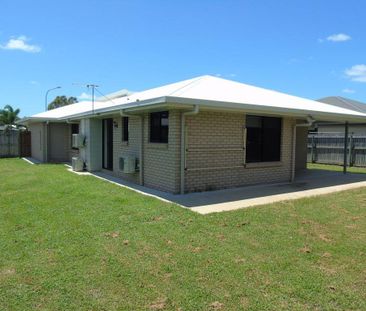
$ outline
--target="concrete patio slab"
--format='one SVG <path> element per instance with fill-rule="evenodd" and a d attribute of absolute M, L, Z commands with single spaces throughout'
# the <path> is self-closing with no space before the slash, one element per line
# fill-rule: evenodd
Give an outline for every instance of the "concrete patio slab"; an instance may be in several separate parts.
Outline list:
<path fill-rule="evenodd" d="M 177 196 L 175 202 L 183 206 L 191 208 L 194 211 L 203 214 L 233 210 L 272 203 L 322 195 L 362 187 L 366 187 L 366 174 L 352 174 L 354 173 L 343 174 L 339 172 L 320 170 L 308 170 L 297 176 L 295 182 L 291 183 L 273 184 L 252 186 L 223 190 L 208 192 L 187 194 L 183 196 Z"/>
<path fill-rule="evenodd" d="M 349 173 L 345 174 L 339 172 L 311 169 L 299 174 L 293 183 L 282 183 L 251 186 L 213 191 L 176 195 L 134 184 L 113 176 L 105 172 L 78 172 L 77 175 L 90 175 L 122 187 L 126 188 L 144 195 L 156 198 L 162 201 L 176 204 L 201 214 L 207 214 L 217 212 L 229 211 L 272 203 L 322 195 L 342 191 L 363 187 L 366 187 L 366 174 Z M 73 172 L 70 167 L 67 165 L 69 171 Z"/>

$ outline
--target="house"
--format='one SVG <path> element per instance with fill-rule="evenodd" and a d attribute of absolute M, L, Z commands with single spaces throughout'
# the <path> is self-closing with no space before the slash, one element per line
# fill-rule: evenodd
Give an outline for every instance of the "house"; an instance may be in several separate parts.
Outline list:
<path fill-rule="evenodd" d="M 227 188 L 260 183 L 283 182 L 293 180 L 296 171 L 306 167 L 306 147 L 308 127 L 316 120 L 336 122 L 364 122 L 366 114 L 352 110 L 285 94 L 212 76 L 203 76 L 155 88 L 106 101 L 82 102 L 45 112 L 23 119 L 21 123 L 26 124 L 32 132 L 32 156 L 41 161 L 70 161 L 72 156 L 78 155 L 88 171 L 103 171 L 135 183 L 171 193 L 182 193 Z M 76 151 L 71 148 L 71 134 L 78 132 L 84 137 L 83 146 Z"/>
<path fill-rule="evenodd" d="M 338 107 L 356 111 L 362 113 L 366 113 L 366 104 L 361 102 L 357 101 L 351 99 L 338 96 L 332 96 L 328 97 L 322 98 L 317 101 Z M 328 133 L 330 134 L 335 133 L 344 133 L 345 129 L 343 124 L 336 123 L 332 122 L 319 122 L 317 125 L 317 133 Z M 366 135 L 366 119 L 365 121 L 357 123 L 350 124 L 349 129 L 349 133 L 357 135 Z"/>

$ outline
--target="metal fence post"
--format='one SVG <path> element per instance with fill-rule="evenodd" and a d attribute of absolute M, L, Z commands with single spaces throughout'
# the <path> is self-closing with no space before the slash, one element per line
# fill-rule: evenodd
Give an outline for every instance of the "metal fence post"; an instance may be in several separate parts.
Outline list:
<path fill-rule="evenodd" d="M 353 137 L 352 132 L 349 136 L 349 162 L 348 160 L 349 164 L 349 167 L 353 166 Z"/>
<path fill-rule="evenodd" d="M 345 122 L 344 142 L 344 151 L 343 168 L 343 173 L 346 174 L 347 170 L 347 159 L 348 137 L 348 133 L 349 127 L 348 122 Z"/>
<path fill-rule="evenodd" d="M 314 135 L 312 135 L 311 140 L 311 162 L 314 163 L 315 163 L 315 149 L 314 151 L 315 147 L 314 140 Z"/>

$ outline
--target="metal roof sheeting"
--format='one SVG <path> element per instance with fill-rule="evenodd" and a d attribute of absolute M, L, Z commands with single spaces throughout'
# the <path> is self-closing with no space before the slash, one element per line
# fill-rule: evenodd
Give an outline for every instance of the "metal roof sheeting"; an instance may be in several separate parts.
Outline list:
<path fill-rule="evenodd" d="M 338 96 L 329 96 L 331 97 L 327 97 L 319 99 L 317 101 L 332 105 L 343 108 L 351 110 L 354 110 L 362 113 L 366 113 L 366 104 L 361 102 L 357 101 L 351 99 Z"/>
<path fill-rule="evenodd" d="M 299 116 L 313 115 L 325 118 L 330 120 L 335 119 L 339 120 L 342 119 L 349 120 L 366 118 L 366 114 L 361 112 L 316 101 L 290 95 L 221 78 L 207 75 L 151 89 L 112 100 L 100 102 L 96 101 L 94 105 L 94 113 L 103 113 L 115 111 L 120 109 L 133 108 L 170 102 L 190 105 L 197 104 L 218 109 L 233 108 L 245 110 L 253 110 L 265 113 L 284 113 Z M 57 120 L 79 116 L 85 116 L 92 113 L 92 103 L 90 102 L 81 102 L 34 115 L 27 120 Z"/>

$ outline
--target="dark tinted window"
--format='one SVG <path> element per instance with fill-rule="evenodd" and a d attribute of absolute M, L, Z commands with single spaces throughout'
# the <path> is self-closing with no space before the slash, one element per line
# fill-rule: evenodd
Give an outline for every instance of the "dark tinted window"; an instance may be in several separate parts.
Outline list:
<path fill-rule="evenodd" d="M 129 133 L 128 128 L 129 118 L 127 117 L 122 117 L 122 141 L 128 141 L 129 139 Z"/>
<path fill-rule="evenodd" d="M 169 118 L 169 114 L 167 110 L 162 112 L 155 112 L 150 114 L 150 142 L 155 143 L 168 143 Z"/>
<path fill-rule="evenodd" d="M 78 134 L 79 132 L 79 124 L 71 124 L 71 146 L 72 144 L 72 135 L 74 134 Z M 74 147 L 71 149 L 77 149 L 79 148 L 74 148 Z"/>
<path fill-rule="evenodd" d="M 247 116 L 246 121 L 247 134 L 246 153 L 246 163 L 257 162 L 263 162 L 280 161 L 281 141 L 281 136 L 282 118 L 254 116 Z"/>
<path fill-rule="evenodd" d="M 72 134 L 78 134 L 79 132 L 79 124 L 71 124 L 71 130 Z"/>

